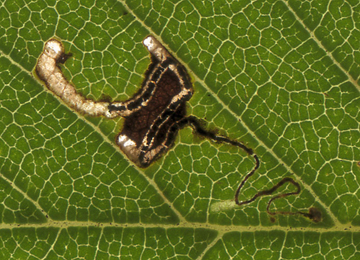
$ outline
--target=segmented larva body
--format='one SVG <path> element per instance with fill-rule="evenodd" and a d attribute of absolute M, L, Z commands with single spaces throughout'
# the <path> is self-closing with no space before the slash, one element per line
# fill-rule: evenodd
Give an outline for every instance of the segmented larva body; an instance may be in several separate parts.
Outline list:
<path fill-rule="evenodd" d="M 45 43 L 44 52 L 40 56 L 36 67 L 36 71 L 40 79 L 44 81 L 49 89 L 62 99 L 67 105 L 79 111 L 92 116 L 97 116 L 101 115 L 111 118 L 121 115 L 117 112 L 110 112 L 108 108 L 110 103 L 106 102 L 98 102 L 85 98 L 76 92 L 75 88 L 66 80 L 57 64 L 65 57 L 63 45 L 59 41 L 52 39 Z"/>

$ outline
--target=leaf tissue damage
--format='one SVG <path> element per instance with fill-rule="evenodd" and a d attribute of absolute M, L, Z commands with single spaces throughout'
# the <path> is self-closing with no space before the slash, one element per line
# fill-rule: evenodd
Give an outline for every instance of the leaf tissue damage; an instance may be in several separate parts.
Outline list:
<path fill-rule="evenodd" d="M 196 133 L 216 142 L 226 143 L 240 148 L 254 158 L 255 164 L 253 168 L 243 179 L 235 192 L 234 201 L 239 206 L 248 204 L 262 196 L 271 195 L 284 185 L 290 184 L 295 187 L 296 191 L 279 194 L 272 197 L 269 201 L 267 207 L 267 212 L 271 217 L 278 214 L 285 215 L 300 215 L 316 222 L 321 222 L 321 212 L 312 206 L 308 212 L 298 211 L 294 212 L 286 211 L 271 211 L 270 206 L 274 200 L 300 194 L 301 188 L 298 182 L 288 177 L 282 179 L 270 189 L 257 192 L 252 198 L 244 201 L 239 201 L 239 196 L 243 186 L 260 166 L 260 160 L 252 149 L 237 141 L 213 133 L 203 128 L 201 122 L 195 116 L 186 116 L 186 102 L 191 98 L 193 91 L 191 80 L 184 66 L 168 52 L 164 46 L 153 36 L 149 36 L 144 39 L 143 43 L 151 55 L 151 62 L 140 90 L 130 99 L 124 102 L 99 102 L 87 99 L 77 93 L 74 87 L 66 79 L 62 73 L 59 64 L 64 62 L 72 55 L 64 53 L 64 48 L 61 42 L 55 39 L 51 39 L 45 43 L 44 52 L 40 55 L 36 68 L 36 72 L 39 77 L 53 93 L 59 97 L 70 107 L 81 113 L 92 116 L 103 116 L 109 118 L 124 117 L 125 121 L 122 131 L 116 138 L 116 142 L 120 148 L 130 160 L 140 167 L 147 167 L 170 149 L 173 144 L 178 130 L 189 124 Z"/>

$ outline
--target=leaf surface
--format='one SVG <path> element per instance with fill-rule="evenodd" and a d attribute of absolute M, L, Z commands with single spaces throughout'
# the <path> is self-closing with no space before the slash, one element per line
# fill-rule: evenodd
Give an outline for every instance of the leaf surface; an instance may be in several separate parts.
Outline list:
<path fill-rule="evenodd" d="M 229 259 L 335 259 L 359 259 L 360 242 L 359 229 L 360 128 L 359 61 L 360 41 L 359 4 L 355 1 L 316 0 L 260 1 L 127 1 L 36 1 L 3 1 L 0 10 L 0 220 L 0 257 L 7 259 L 117 259 Z M 316 224 L 298 215 L 279 215 L 271 219 L 266 212 L 269 196 L 242 207 L 231 207 L 235 191 L 243 177 L 254 167 L 253 159 L 241 150 L 225 144 L 214 143 L 195 134 L 189 126 L 181 130 L 172 149 L 147 169 L 139 169 L 128 160 L 115 145 L 115 137 L 121 131 L 122 119 L 113 120 L 87 117 L 69 108 L 49 91 L 35 76 L 34 69 L 46 41 L 54 37 L 61 40 L 72 55 L 61 68 L 67 78 L 83 96 L 96 100 L 127 100 L 135 94 L 141 85 L 151 59 L 141 41 L 149 34 L 154 35 L 187 69 L 194 82 L 194 95 L 187 105 L 187 113 L 198 117 L 206 129 L 246 144 L 260 157 L 261 166 L 242 191 L 240 199 L 250 198 L 259 191 L 270 188 L 284 177 L 291 177 L 301 184 L 302 190 L 299 196 L 276 200 L 271 210 L 304 211 L 314 206 L 322 212 L 322 221 Z M 279 193 L 293 191 L 292 187 L 286 186 Z"/>

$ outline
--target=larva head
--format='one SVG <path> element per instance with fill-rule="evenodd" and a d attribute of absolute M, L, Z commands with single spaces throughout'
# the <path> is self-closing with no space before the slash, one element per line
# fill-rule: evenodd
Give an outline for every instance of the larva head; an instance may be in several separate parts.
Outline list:
<path fill-rule="evenodd" d="M 44 50 L 45 54 L 51 58 L 58 60 L 64 52 L 64 50 L 62 44 L 58 41 L 54 39 L 52 39 L 47 42 L 46 42 Z"/>

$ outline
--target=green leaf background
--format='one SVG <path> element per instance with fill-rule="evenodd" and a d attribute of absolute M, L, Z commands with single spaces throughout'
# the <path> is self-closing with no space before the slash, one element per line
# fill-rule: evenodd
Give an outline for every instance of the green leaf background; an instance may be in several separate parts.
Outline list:
<path fill-rule="evenodd" d="M 360 136 L 359 132 L 360 110 L 359 80 L 360 66 L 360 5 L 357 0 L 286 0 L 232 1 L 162 0 L 156 1 L 138 0 L 106 1 L 0 0 L 0 221 L 0 259 L 177 259 L 360 259 L 360 188 Z M 150 34 L 158 38 L 179 61 L 185 65 L 193 79 L 195 92 L 187 107 L 188 114 L 197 115 L 208 129 L 242 142 L 254 149 L 261 162 L 261 167 L 245 186 L 240 199 L 249 198 L 259 190 L 269 188 L 287 175 L 301 183 L 302 189 L 300 196 L 278 200 L 271 209 L 295 211 L 316 207 L 322 212 L 322 222 L 314 223 L 300 216 L 278 216 L 272 221 L 266 212 L 268 198 L 264 197 L 246 206 L 226 208 L 243 176 L 254 166 L 253 159 L 237 148 L 212 142 L 194 134 L 190 126 L 181 130 L 172 149 L 148 169 L 139 169 L 126 159 L 114 142 L 123 121 L 88 117 L 71 110 L 49 91 L 35 78 L 34 67 L 46 41 L 54 36 L 64 43 L 66 51 L 74 54 L 61 69 L 82 95 L 97 100 L 127 100 L 139 89 L 151 58 L 141 42 Z M 293 189 L 285 186 L 279 193 Z M 215 211 L 212 205 L 224 205 Z"/>

